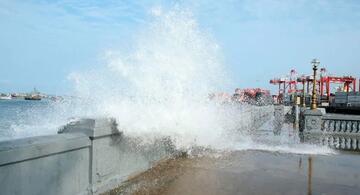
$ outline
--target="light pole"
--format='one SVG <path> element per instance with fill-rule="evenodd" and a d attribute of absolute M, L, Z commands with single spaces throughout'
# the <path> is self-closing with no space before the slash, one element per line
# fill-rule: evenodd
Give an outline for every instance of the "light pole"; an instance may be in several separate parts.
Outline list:
<path fill-rule="evenodd" d="M 316 83 L 317 81 L 316 80 L 317 68 L 320 63 L 317 59 L 313 59 L 311 62 L 311 63 L 313 66 L 313 88 L 312 99 L 311 108 L 312 110 L 316 110 L 317 108 L 317 98 Z"/>
<path fill-rule="evenodd" d="M 306 107 L 306 98 L 305 87 L 305 83 L 306 77 L 304 76 L 302 76 L 303 91 L 303 93 L 302 102 L 303 102 L 302 105 L 305 109 Z"/>

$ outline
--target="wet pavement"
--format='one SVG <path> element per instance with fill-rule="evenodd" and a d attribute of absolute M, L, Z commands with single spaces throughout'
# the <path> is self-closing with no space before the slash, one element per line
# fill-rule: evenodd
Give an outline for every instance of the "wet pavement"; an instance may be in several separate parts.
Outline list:
<path fill-rule="evenodd" d="M 150 194 L 183 195 L 242 194 L 360 194 L 360 157 L 359 153 L 353 152 L 337 152 L 337 154 L 325 155 L 312 155 L 257 151 L 253 150 L 230 152 L 219 154 L 210 153 L 196 157 L 183 157 L 162 162 L 148 171 L 132 178 L 122 186 L 107 193 L 108 194 Z"/>

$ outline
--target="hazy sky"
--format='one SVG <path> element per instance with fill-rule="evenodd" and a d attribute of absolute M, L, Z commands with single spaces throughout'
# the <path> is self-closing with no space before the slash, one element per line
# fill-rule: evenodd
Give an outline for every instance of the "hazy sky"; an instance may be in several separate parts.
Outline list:
<path fill-rule="evenodd" d="M 233 87 L 257 87 L 272 88 L 268 83 L 271 78 L 287 74 L 293 68 L 302 73 L 309 73 L 311 69 L 310 60 L 316 56 L 331 74 L 360 76 L 360 0 L 323 0 L 319 1 L 311 0 L 285 1 L 269 0 L 257 1 L 253 0 L 193 1 L 129 1 L 105 0 L 101 1 L 89 0 L 0 0 L 0 91 L 4 92 L 17 91 L 31 91 L 35 85 L 42 92 L 61 94 L 66 93 L 71 87 L 71 83 L 67 78 L 71 72 L 85 70 L 102 63 L 101 54 L 109 48 L 123 48 L 129 47 L 130 39 L 145 25 L 149 22 L 149 10 L 155 6 L 160 6 L 165 10 L 171 8 L 175 4 L 192 10 L 202 29 L 212 34 L 222 49 L 226 65 L 234 80 Z"/>

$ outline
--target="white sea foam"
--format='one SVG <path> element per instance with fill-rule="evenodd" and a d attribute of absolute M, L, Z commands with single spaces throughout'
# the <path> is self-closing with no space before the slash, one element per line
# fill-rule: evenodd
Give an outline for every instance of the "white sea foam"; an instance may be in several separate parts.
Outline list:
<path fill-rule="evenodd" d="M 254 149 L 296 152 L 308 152 L 314 149 L 302 150 L 297 146 L 298 142 L 270 145 L 264 140 L 253 140 L 247 128 L 253 118 L 249 117 L 251 111 L 254 107 L 243 105 L 224 105 L 208 100 L 208 94 L 224 89 L 229 80 L 226 73 L 221 54 L 221 50 L 212 37 L 202 31 L 191 12 L 177 8 L 167 11 L 157 7 L 153 9 L 153 21 L 135 38 L 133 51 L 129 53 L 121 53 L 117 51 L 108 51 L 105 55 L 106 63 L 105 67 L 86 72 L 74 73 L 70 76 L 75 82 L 77 95 L 94 102 L 93 112 L 99 115 L 115 117 L 119 125 L 119 129 L 129 136 L 138 136 L 150 141 L 155 137 L 162 136 L 169 136 L 178 148 L 187 149 L 197 146 L 219 149 L 229 148 L 235 150 Z M 319 152 L 329 153 L 327 149 L 319 148 Z M 272 111 L 264 109 L 264 113 Z"/>
<path fill-rule="evenodd" d="M 166 12 L 156 9 L 153 22 L 140 33 L 135 42 L 134 51 L 129 54 L 120 54 L 115 51 L 107 51 L 106 56 L 107 64 L 106 68 L 99 71 L 91 71 L 87 73 L 74 73 L 70 76 L 76 81 L 78 95 L 82 97 L 90 97 L 97 105 L 95 109 L 97 113 L 117 118 L 120 129 L 129 135 L 140 136 L 169 136 L 173 137 L 178 146 L 185 147 L 190 144 L 211 145 L 222 135 L 229 124 L 225 110 L 218 105 L 208 101 L 209 93 L 218 91 L 226 81 L 225 72 L 218 46 L 212 38 L 201 31 L 191 12 L 176 8 Z"/>

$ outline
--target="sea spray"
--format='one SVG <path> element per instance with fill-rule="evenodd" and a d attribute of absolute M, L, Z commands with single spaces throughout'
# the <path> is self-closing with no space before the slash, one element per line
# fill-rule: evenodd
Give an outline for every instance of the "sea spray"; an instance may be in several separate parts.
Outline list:
<path fill-rule="evenodd" d="M 228 109 L 233 109 L 208 100 L 209 94 L 223 89 L 228 79 L 223 64 L 220 49 L 212 37 L 202 32 L 199 27 L 191 12 L 177 8 L 165 12 L 157 10 L 153 16 L 153 21 L 137 37 L 133 51 L 129 54 L 120 54 L 115 51 L 108 51 L 105 56 L 107 63 L 106 68 L 100 71 L 92 71 L 85 73 L 72 73 L 71 78 L 76 82 L 77 96 L 89 98 L 94 102 L 96 113 L 117 118 L 120 130 L 129 135 L 149 137 L 170 136 L 179 147 L 187 147 L 191 145 L 212 146 L 230 129 L 236 129 L 235 115 L 229 115 Z M 238 114 L 237 118 L 241 118 Z"/>
<path fill-rule="evenodd" d="M 95 116 L 106 116 L 116 118 L 119 129 L 127 135 L 139 138 L 145 143 L 161 137 L 169 137 L 178 149 L 191 150 L 196 147 L 220 150 L 260 149 L 269 150 L 302 151 L 298 139 L 287 141 L 284 148 L 275 135 L 261 137 L 255 132 L 259 127 L 252 126 L 254 119 L 258 117 L 253 115 L 254 110 L 260 110 L 264 113 L 273 113 L 273 106 L 261 107 L 228 102 L 219 102 L 209 99 L 209 94 L 223 90 L 230 81 L 225 69 L 220 48 L 216 42 L 209 34 L 202 31 L 194 17 L 190 11 L 176 7 L 165 12 L 159 8 L 153 10 L 152 21 L 136 37 L 133 50 L 127 54 L 112 50 L 105 53 L 106 66 L 86 72 L 73 73 L 69 76 L 75 83 L 76 95 L 91 103 L 91 108 Z M 321 148 L 317 152 L 328 151 Z M 266 127 L 270 132 L 273 127 Z M 309 150 L 315 150 L 311 146 Z"/>

